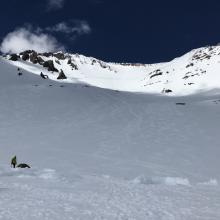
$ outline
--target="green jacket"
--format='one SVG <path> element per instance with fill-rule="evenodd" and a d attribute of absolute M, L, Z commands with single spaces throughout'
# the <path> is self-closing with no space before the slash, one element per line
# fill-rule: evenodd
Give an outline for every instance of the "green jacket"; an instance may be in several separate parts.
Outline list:
<path fill-rule="evenodd" d="M 17 165 L 17 159 L 15 155 L 11 160 L 11 164 L 13 165 Z"/>

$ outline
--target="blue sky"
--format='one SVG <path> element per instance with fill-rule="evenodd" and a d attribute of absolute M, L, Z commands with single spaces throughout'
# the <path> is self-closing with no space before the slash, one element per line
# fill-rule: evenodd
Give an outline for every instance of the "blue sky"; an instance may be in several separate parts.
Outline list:
<path fill-rule="evenodd" d="M 24 48 L 33 46 L 33 49 L 56 50 L 62 49 L 72 53 L 79 53 L 108 61 L 123 62 L 135 62 L 150 63 L 166 61 L 181 55 L 189 50 L 203 46 L 217 44 L 220 40 L 219 22 L 220 20 L 220 2 L 216 1 L 193 1 L 137 0 L 42 0 L 35 1 L 26 0 L 3 0 L 1 4 L 0 13 L 0 25 L 1 29 L 0 36 L 2 52 L 11 52 L 20 50 Z"/>

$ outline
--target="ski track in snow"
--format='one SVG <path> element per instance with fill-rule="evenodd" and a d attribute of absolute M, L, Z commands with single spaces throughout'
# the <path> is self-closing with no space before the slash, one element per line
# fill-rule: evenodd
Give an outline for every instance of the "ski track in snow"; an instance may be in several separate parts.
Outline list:
<path fill-rule="evenodd" d="M 116 220 L 220 220 L 220 182 L 219 161 L 220 153 L 219 140 L 220 116 L 219 93 L 210 93 L 185 97 L 161 97 L 150 95 L 125 93 L 84 86 L 80 84 L 66 84 L 61 88 L 59 83 L 52 81 L 44 81 L 37 76 L 24 71 L 22 77 L 17 76 L 15 67 L 4 61 L 0 60 L 1 69 L 0 96 L 0 220 L 67 220 L 74 219 L 91 220 L 95 219 Z M 17 154 L 19 162 L 26 162 L 31 165 L 32 169 L 11 169 L 8 164 L 13 154 Z M 176 102 L 185 102 L 186 106 L 177 106 Z"/>

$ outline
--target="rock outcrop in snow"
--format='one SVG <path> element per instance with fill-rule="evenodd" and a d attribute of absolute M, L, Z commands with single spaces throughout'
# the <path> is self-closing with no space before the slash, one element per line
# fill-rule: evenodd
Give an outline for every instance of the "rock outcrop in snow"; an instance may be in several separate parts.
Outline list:
<path fill-rule="evenodd" d="M 210 46 L 199 49 L 196 49 L 184 55 L 169 62 L 149 65 L 143 64 L 108 63 L 94 58 L 76 54 L 71 54 L 59 52 L 55 53 L 40 53 L 30 50 L 17 54 L 7 55 L 6 57 L 13 65 L 33 73 L 38 74 L 43 71 L 53 80 L 63 80 L 70 83 L 83 83 L 98 87 L 116 90 L 133 92 L 156 93 L 163 93 L 177 95 L 183 95 L 192 94 L 201 91 L 206 91 L 216 89 L 220 89 L 220 46 Z"/>

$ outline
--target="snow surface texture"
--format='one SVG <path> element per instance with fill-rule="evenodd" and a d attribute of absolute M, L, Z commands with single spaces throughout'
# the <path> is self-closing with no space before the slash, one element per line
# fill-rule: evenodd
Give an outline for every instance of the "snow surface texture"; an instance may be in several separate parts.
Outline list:
<path fill-rule="evenodd" d="M 117 69 L 125 69 L 123 74 L 114 72 L 98 72 L 98 77 L 92 68 L 84 72 L 76 71 L 73 77 L 62 67 L 68 78 L 60 83 L 55 81 L 42 79 L 39 75 L 41 69 L 52 79 L 56 79 L 58 73 L 46 72 L 44 68 L 37 64 L 21 61 L 13 62 L 0 58 L 0 197 L 0 220 L 45 220 L 95 219 L 152 220 L 220 220 L 220 189 L 219 185 L 220 177 L 220 146 L 219 142 L 220 114 L 220 93 L 217 84 L 217 55 L 207 61 L 213 70 L 203 76 L 209 79 L 207 84 L 210 91 L 182 97 L 178 96 L 171 97 L 121 92 L 85 86 L 85 82 L 91 85 L 114 89 L 127 90 L 135 91 L 139 89 L 132 83 L 139 83 L 135 75 L 140 74 L 140 78 L 148 77 L 147 68 L 155 69 L 157 65 L 147 66 L 122 66 L 118 64 L 108 64 Z M 15 153 L 18 157 L 18 161 L 30 164 L 32 168 L 23 170 L 10 168 L 10 159 Z M 171 87 L 173 80 L 167 88 L 172 89 L 178 94 L 182 93 L 184 79 L 175 77 L 185 73 L 173 72 L 173 79 L 179 79 L 181 87 Z M 201 75 L 189 78 L 196 81 L 198 88 L 206 80 Z M 172 62 L 181 67 L 180 59 L 187 61 L 195 51 Z M 194 93 L 194 89 L 184 89 L 183 93 L 189 94 Z M 21 67 L 23 75 L 18 77 L 17 65 Z M 161 87 L 154 88 L 159 94 L 164 86 L 161 82 Z M 132 75 L 135 69 L 143 70 Z M 80 68 L 90 68 L 83 64 Z M 165 68 L 166 64 L 159 64 Z M 63 83 L 67 81 L 76 83 Z"/>

